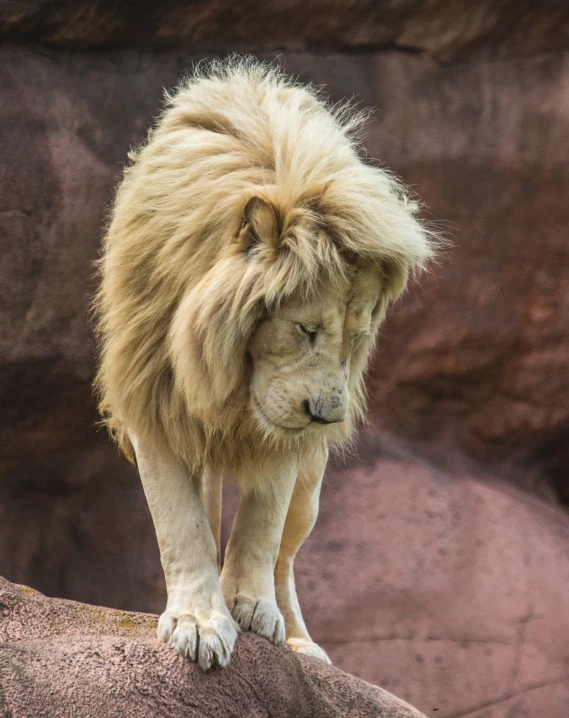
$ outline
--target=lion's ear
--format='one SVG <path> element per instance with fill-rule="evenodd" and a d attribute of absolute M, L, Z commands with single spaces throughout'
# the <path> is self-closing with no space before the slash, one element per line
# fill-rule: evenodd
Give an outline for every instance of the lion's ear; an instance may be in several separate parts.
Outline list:
<path fill-rule="evenodd" d="M 244 210 L 244 224 L 239 236 L 239 242 L 243 251 L 248 251 L 257 244 L 261 243 L 265 243 L 274 247 L 278 246 L 279 233 L 278 220 L 276 212 L 274 208 L 270 203 L 258 196 L 254 196 L 247 203 Z"/>

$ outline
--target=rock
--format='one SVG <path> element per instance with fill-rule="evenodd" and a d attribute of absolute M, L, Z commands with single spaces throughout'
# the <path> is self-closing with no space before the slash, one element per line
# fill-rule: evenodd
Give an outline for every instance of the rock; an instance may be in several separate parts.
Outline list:
<path fill-rule="evenodd" d="M 430 716 L 482 718 L 516 718 L 524 716 L 566 718 L 569 701 L 569 614 L 566 609 L 569 592 L 569 520 L 566 512 L 516 487 L 478 471 L 448 473 L 412 456 L 405 448 L 389 443 L 379 450 L 376 442 L 373 450 L 356 463 L 331 471 L 323 488 L 321 513 L 313 533 L 296 561 L 296 583 L 309 630 L 338 667 L 393 692 Z"/>
<path fill-rule="evenodd" d="M 67 716 L 93 718 L 115 715 L 125 716 L 234 718 L 262 716 L 300 718 L 350 718 L 422 718 L 418 711 L 385 691 L 311 658 L 294 653 L 286 647 L 276 647 L 254 634 L 240 635 L 230 666 L 203 674 L 199 668 L 154 638 L 157 616 L 123 612 L 48 598 L 27 587 L 14 585 L 0 578 L 0 713 L 7 716 Z"/>
<path fill-rule="evenodd" d="M 569 12 L 565 4 L 550 0 L 520 5 L 516 0 L 486 0 L 475 3 L 464 0 L 446 1 L 384 0 L 372 4 L 358 0 L 346 0 L 340 3 L 329 0 L 319 0 L 308 5 L 300 1 L 275 0 L 260 7 L 245 0 L 202 0 L 190 3 L 174 0 L 158 3 L 145 0 L 135 4 L 100 0 L 88 3 L 65 0 L 21 0 L 0 5 L 0 38 L 38 42 L 59 47 L 89 48 L 105 46 L 144 49 L 190 48 L 194 51 L 247 50 L 251 51 L 316 49 L 320 51 L 341 50 L 373 51 L 377 49 L 394 48 L 412 52 L 425 52 L 436 58 L 448 60 L 486 50 L 495 56 L 523 55 L 564 50 L 569 44 Z"/>
<path fill-rule="evenodd" d="M 371 405 L 376 428 L 408 439 L 416 449 L 429 445 L 445 465 L 454 449 L 496 473 L 548 496 L 552 487 L 559 497 L 569 497 L 567 466 L 569 459 L 569 316 L 569 247 L 567 240 L 569 179 L 569 58 L 565 55 L 560 63 L 552 58 L 499 63 L 474 63 L 442 68 L 409 58 L 378 58 L 372 64 L 382 116 L 371 126 L 368 143 L 371 153 L 402 174 L 420 193 L 435 220 L 447 220 L 454 245 L 435 272 L 410 289 L 403 303 L 392 311 L 383 329 L 370 376 Z"/>
<path fill-rule="evenodd" d="M 124 608 L 160 609 L 154 602 L 161 577 L 156 542 L 135 472 L 119 456 L 97 424 L 98 416 L 91 387 L 94 369 L 94 345 L 88 309 L 95 282 L 94 270 L 105 212 L 130 144 L 138 140 L 160 102 L 162 84 L 173 84 L 179 74 L 174 57 L 163 64 L 150 59 L 123 64 L 116 75 L 111 56 L 101 62 L 91 55 L 66 60 L 3 46 L 0 50 L 0 84 L 3 101 L 0 105 L 0 196 L 0 445 L 0 572 L 17 582 L 30 583 L 52 595 L 70 597 L 88 596 L 89 601 Z M 120 568 L 111 580 L 109 564 Z M 25 540 L 21 536 L 21 525 L 27 526 Z M 87 580 L 84 565 L 90 566 Z"/>

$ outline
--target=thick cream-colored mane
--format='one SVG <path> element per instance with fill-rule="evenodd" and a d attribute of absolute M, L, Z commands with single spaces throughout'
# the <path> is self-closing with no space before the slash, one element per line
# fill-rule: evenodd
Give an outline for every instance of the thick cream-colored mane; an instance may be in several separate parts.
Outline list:
<path fill-rule="evenodd" d="M 358 153 L 357 132 L 363 119 L 345 107 L 329 107 L 314 89 L 297 84 L 274 67 L 248 59 L 233 59 L 204 66 L 167 98 L 166 108 L 146 144 L 134 151 L 116 198 L 100 264 L 102 281 L 96 300 L 101 356 L 96 384 L 105 421 L 128 456 L 131 452 L 126 430 L 165 442 L 195 470 L 208 461 L 224 464 L 238 459 L 241 451 L 263 453 L 263 440 L 247 415 L 249 365 L 246 348 L 258 321 L 288 299 L 300 296 L 310 299 L 322 281 L 348 281 L 356 262 L 373 262 L 381 268 L 384 282 L 382 310 L 403 291 L 410 270 L 423 267 L 432 254 L 430 235 L 416 218 L 417 207 L 391 175 L 362 161 Z M 277 244 L 260 243 L 246 253 L 237 241 L 246 203 L 256 195 L 275 206 L 281 235 Z M 372 344 L 368 342 L 353 363 L 351 379 L 352 407 L 343 432 L 330 435 L 338 442 L 350 433 L 363 408 L 363 372 Z"/>

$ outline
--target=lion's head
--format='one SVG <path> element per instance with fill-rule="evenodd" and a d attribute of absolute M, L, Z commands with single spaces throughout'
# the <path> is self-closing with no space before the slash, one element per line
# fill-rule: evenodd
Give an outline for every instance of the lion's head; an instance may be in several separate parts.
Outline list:
<path fill-rule="evenodd" d="M 278 188 L 246 201 L 234 239 L 204 277 L 189 291 L 177 310 L 170 334 L 174 367 L 187 398 L 186 402 L 206 425 L 210 416 L 219 428 L 226 417 L 258 430 L 267 437 L 288 440 L 308 434 L 322 434 L 324 426 L 345 424 L 325 433 L 337 441 L 347 437 L 363 410 L 362 375 L 373 345 L 376 331 L 390 299 L 398 295 L 406 281 L 408 265 L 378 254 L 357 253 L 336 236 L 330 211 L 326 227 L 319 219 L 323 206 L 332 201 L 333 185 L 323 186 L 307 206 L 290 209 L 280 203 Z"/>
<path fill-rule="evenodd" d="M 367 355 L 381 315 L 381 274 L 378 266 L 354 262 L 345 265 L 341 281 L 322 276 L 310 297 L 293 297 L 260 319 L 247 346 L 247 353 L 251 360 L 249 395 L 250 411 L 265 432 L 295 433 L 345 421 L 350 404 L 350 380 L 353 364 L 356 372 Z M 247 251 L 259 243 L 278 235 L 278 218 L 271 205 L 256 197 L 249 201 L 245 210 L 245 222 L 240 234 L 241 246 Z"/>
<path fill-rule="evenodd" d="M 312 301 L 292 301 L 285 304 L 277 313 L 262 320 L 256 330 L 248 348 L 252 361 L 250 392 L 251 409 L 260 424 L 268 430 L 298 431 L 341 422 L 346 419 L 350 403 L 350 376 L 353 361 L 358 364 L 359 355 L 367 352 L 376 328 L 379 315 L 380 292 L 379 271 L 372 266 L 360 271 L 353 284 L 342 291 L 326 284 Z"/>

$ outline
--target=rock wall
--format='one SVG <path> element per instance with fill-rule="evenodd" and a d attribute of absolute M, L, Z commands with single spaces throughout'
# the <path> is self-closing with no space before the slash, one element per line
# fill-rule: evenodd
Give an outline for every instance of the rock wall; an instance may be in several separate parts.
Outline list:
<path fill-rule="evenodd" d="M 366 0 L 317 0 L 309 4 L 300 0 L 272 0 L 260 6 L 243 0 L 200 0 L 190 3 L 179 0 L 165 0 L 158 4 L 150 0 L 94 0 L 88 3 L 71 0 L 28 0 L 24 2 L 6 2 L 0 8 L 0 37 L 4 39 L 39 43 L 56 47 L 81 49 L 126 47 L 141 50 L 190 49 L 201 52 L 245 50 L 252 51 L 313 49 L 318 52 L 334 50 L 362 52 L 395 48 L 413 52 L 424 52 L 440 60 L 451 60 L 486 53 L 493 57 L 510 57 L 565 50 L 569 41 L 569 9 L 555 0 L 543 0 L 539 3 L 510 0 L 481 0 L 475 4 L 467 0 L 381 0 L 372 3 Z"/>
<path fill-rule="evenodd" d="M 300 591 L 310 627 L 340 665 L 407 698 L 429 713 L 435 696 L 443 716 L 504 717 L 517 706 L 555 718 L 565 717 L 569 631 L 560 609 L 566 592 L 567 518 L 559 503 L 569 501 L 569 374 L 569 242 L 569 76 L 567 11 L 557 3 L 395 3 L 319 3 L 308 10 L 295 3 L 267 3 L 266 18 L 256 16 L 251 5 L 163 3 L 158 7 L 100 1 L 96 3 L 36 2 L 0 5 L 0 501 L 0 574 L 53 595 L 131 610 L 160 611 L 165 595 L 151 521 L 136 476 L 99 429 L 90 387 L 95 359 L 88 314 L 101 228 L 129 146 L 141 139 L 159 107 L 162 88 L 172 86 L 194 61 L 211 52 L 253 48 L 264 57 L 276 56 L 291 73 L 323 85 L 334 100 L 353 96 L 376 111 L 369 124 L 366 149 L 411 184 L 426 204 L 425 214 L 451 235 L 453 243 L 433 275 L 423 278 L 394 309 L 383 329 L 369 380 L 372 423 L 361 444 L 358 463 L 330 469 L 317 530 L 300 557 Z"/>

